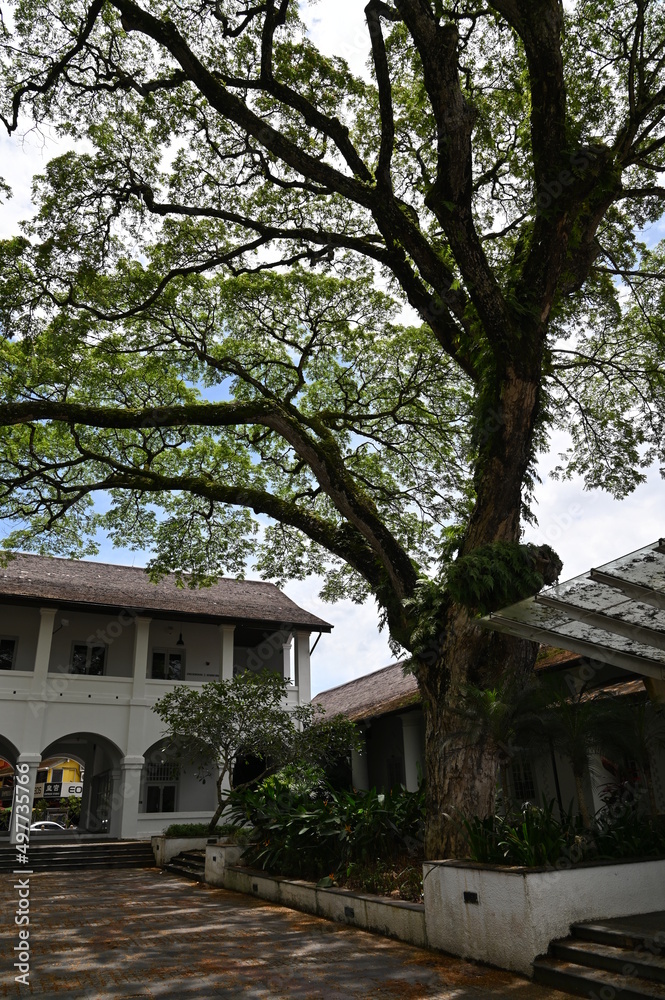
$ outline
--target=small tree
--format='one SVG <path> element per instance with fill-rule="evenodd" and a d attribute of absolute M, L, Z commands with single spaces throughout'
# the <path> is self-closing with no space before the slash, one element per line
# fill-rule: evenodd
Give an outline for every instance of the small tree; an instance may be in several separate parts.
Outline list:
<path fill-rule="evenodd" d="M 246 672 L 231 679 L 206 684 L 200 689 L 178 686 L 155 704 L 154 709 L 167 727 L 166 736 L 179 760 L 193 764 L 200 779 L 216 767 L 217 808 L 208 828 L 212 834 L 233 792 L 248 785 L 250 781 L 235 784 L 234 777 L 237 764 L 248 757 L 256 758 L 260 763 L 260 772 L 250 780 L 258 782 L 288 764 L 295 763 L 303 765 L 332 763 L 358 745 L 358 736 L 352 723 L 342 715 L 323 720 L 323 709 L 317 706 L 301 705 L 290 711 L 284 707 L 288 683 L 278 675 L 270 673 L 256 674 Z"/>

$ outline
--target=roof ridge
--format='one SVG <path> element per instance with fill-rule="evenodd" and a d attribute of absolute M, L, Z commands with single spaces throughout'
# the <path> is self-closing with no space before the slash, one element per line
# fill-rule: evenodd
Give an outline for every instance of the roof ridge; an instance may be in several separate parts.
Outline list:
<path fill-rule="evenodd" d="M 123 563 L 115 563 L 97 560 L 93 558 L 85 558 L 77 559 L 64 556 L 48 555 L 19 551 L 9 552 L 10 556 L 38 560 L 55 561 L 77 565 L 83 564 L 129 571 L 148 575 L 147 567 L 133 566 Z M 244 577 L 235 577 L 219 576 L 217 582 L 223 581 L 254 584 L 272 587 L 283 593 L 277 585 L 269 581 L 249 579 Z M 162 577 L 162 579 L 175 578 L 175 572 L 169 572 Z M 10 559 L 7 566 L 0 566 L 0 572 L 14 561 Z M 191 576 L 190 573 L 183 572 L 183 577 Z"/>
<path fill-rule="evenodd" d="M 72 559 L 60 556 L 54 557 L 34 553 L 14 552 L 5 567 L 0 569 L 0 586 L 1 604 L 11 603 L 12 599 L 64 603 L 69 606 L 114 608 L 128 606 L 143 608 L 146 613 L 204 616 L 212 621 L 261 622 L 271 624 L 287 623 L 290 628 L 329 632 L 333 626 L 306 610 L 275 584 L 267 581 L 228 577 L 220 577 L 208 586 L 195 586 L 192 579 L 179 580 L 174 573 L 167 574 L 154 584 L 145 568 L 116 563 L 106 563 L 91 559 Z"/>

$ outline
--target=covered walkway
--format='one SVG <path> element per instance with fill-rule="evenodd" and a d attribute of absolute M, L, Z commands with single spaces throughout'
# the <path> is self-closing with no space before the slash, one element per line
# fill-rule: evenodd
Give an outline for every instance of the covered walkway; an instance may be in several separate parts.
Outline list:
<path fill-rule="evenodd" d="M 12 875 L 0 875 L 0 910 L 4 915 L 0 944 L 1 962 L 0 998 L 38 995 L 43 1000 L 117 1000 L 127 998 L 172 998 L 178 1000 L 204 1000 L 246 998 L 253 1000 L 347 1000 L 351 998 L 393 1000 L 565 1000 L 565 995 L 514 976 L 418 949 L 234 893 L 189 883 L 156 870 L 36 873 L 30 877 L 31 987 L 14 984 L 13 949 L 18 939 L 13 920 L 17 895 Z"/>

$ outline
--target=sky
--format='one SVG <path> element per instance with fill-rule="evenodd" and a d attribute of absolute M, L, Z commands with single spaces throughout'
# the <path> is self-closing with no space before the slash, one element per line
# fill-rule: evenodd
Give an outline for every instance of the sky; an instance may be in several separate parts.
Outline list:
<path fill-rule="evenodd" d="M 540 461 L 539 472 L 542 481 L 536 491 L 538 525 L 525 531 L 524 541 L 549 542 L 563 560 L 562 580 L 568 579 L 665 536 L 665 485 L 657 468 L 650 469 L 646 482 L 620 503 L 599 490 L 585 491 L 579 477 L 567 482 L 557 482 L 548 475 L 566 446 L 565 435 L 557 435 L 551 442 L 551 452 Z M 318 598 L 319 583 L 311 579 L 286 585 L 285 591 L 295 602 L 335 626 L 331 635 L 323 635 L 312 656 L 312 692 L 317 693 L 387 665 L 394 660 L 388 647 L 386 631 L 379 633 L 377 608 L 372 601 L 360 606 L 347 601 L 327 605 Z M 20 139 L 0 135 L 0 173 L 13 189 L 14 198 L 0 209 L 0 238 L 17 232 L 17 221 L 30 215 L 30 186 L 32 175 L 41 171 L 50 158 L 63 152 L 67 148 L 54 137 L 32 133 Z M 321 0 L 301 6 L 313 41 L 328 53 L 343 56 L 357 73 L 364 73 L 367 54 L 367 36 L 363 18 L 363 4 L 355 0 Z M 103 542 L 98 559 L 110 562 L 143 565 L 147 559 L 136 553 L 115 549 Z"/>

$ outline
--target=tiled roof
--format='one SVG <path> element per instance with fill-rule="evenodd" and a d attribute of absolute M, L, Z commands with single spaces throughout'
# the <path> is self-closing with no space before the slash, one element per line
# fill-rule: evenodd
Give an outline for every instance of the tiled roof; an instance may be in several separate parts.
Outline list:
<path fill-rule="evenodd" d="M 657 680 L 665 680 L 665 538 L 653 543 L 541 592 L 534 596 L 491 614 L 479 621 L 486 628 L 555 646 Z"/>
<path fill-rule="evenodd" d="M 411 674 L 404 674 L 403 668 L 405 660 L 388 666 L 342 685 L 320 693 L 312 699 L 313 703 L 322 705 L 328 715 L 343 714 L 354 720 L 376 717 L 420 703 L 420 697 L 415 676 Z"/>
<path fill-rule="evenodd" d="M 105 563 L 23 554 L 16 554 L 5 567 L 0 567 L 0 600 L 13 598 L 72 606 L 76 605 L 136 609 L 144 612 L 171 613 L 213 620 L 300 626 L 304 629 L 329 632 L 331 625 L 299 607 L 271 583 L 222 578 L 214 586 L 203 588 L 178 587 L 173 576 L 166 577 L 156 584 L 151 583 L 144 569 Z"/>
<path fill-rule="evenodd" d="M 355 721 L 379 717 L 388 713 L 419 704 L 421 699 L 415 676 L 402 671 L 406 660 L 390 665 L 379 670 L 318 694 L 311 700 L 322 706 L 328 715 L 343 714 Z M 537 673 L 553 671 L 582 662 L 582 657 L 578 654 L 543 646 L 540 652 L 534 668 Z M 612 681 L 585 695 L 584 700 L 610 694 L 625 696 L 644 693 L 644 685 L 641 679 L 633 680 Z"/>
<path fill-rule="evenodd" d="M 641 696 L 645 694 L 645 686 L 642 678 L 632 680 L 622 681 L 605 685 L 599 689 L 584 693 L 581 698 L 582 701 L 595 700 L 608 696 L 620 697 Z"/>

